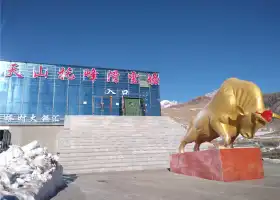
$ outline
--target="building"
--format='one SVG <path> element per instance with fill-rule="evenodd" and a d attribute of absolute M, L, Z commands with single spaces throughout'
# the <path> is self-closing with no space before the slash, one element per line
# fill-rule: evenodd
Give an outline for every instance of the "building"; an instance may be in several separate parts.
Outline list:
<path fill-rule="evenodd" d="M 0 125 L 6 124 L 9 125 L 16 124 L 20 125 L 31 124 L 63 124 L 65 115 L 135 115 L 161 116 L 160 100 L 159 77 L 159 73 L 155 72 L 103 68 L 62 65 L 42 64 L 34 63 L 18 62 L 0 61 Z"/>

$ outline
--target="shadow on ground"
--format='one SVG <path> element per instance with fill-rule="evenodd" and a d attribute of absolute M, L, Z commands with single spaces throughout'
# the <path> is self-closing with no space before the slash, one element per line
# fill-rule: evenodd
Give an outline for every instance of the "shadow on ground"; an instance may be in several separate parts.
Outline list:
<path fill-rule="evenodd" d="M 68 185 L 76 180 L 78 176 L 75 174 L 64 174 L 63 177 L 63 179 L 65 183 L 65 187 L 69 186 Z"/>
<path fill-rule="evenodd" d="M 2 197 L 1 198 L 0 200 L 20 200 L 16 197 L 11 195 L 6 195 Z"/>
<path fill-rule="evenodd" d="M 63 174 L 62 176 L 63 182 L 62 186 L 58 188 L 57 189 L 53 195 L 49 196 L 50 199 L 56 196 L 62 191 L 69 187 L 69 184 L 73 183 L 78 177 L 76 174 Z M 60 170 L 62 170 L 63 173 L 63 166 L 59 166 L 61 167 Z"/>
<path fill-rule="evenodd" d="M 75 180 L 79 177 L 75 174 L 63 174 L 63 176 L 64 186 L 61 188 L 59 188 L 56 194 L 56 195 L 51 198 L 52 200 L 61 199 L 74 200 L 78 199 L 80 200 L 84 200 L 86 199 L 85 196 L 81 190 L 80 186 L 76 184 Z"/>

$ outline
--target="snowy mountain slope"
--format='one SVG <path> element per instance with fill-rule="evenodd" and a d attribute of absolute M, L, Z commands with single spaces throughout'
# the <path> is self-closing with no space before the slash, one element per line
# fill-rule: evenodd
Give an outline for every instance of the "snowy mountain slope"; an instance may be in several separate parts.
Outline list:
<path fill-rule="evenodd" d="M 170 107 L 174 105 L 177 105 L 179 103 L 176 101 L 163 100 L 159 103 L 161 104 L 161 108 L 166 108 Z"/>
<path fill-rule="evenodd" d="M 215 90 L 211 92 L 204 95 L 204 96 L 212 98 L 217 92 L 219 90 Z"/>

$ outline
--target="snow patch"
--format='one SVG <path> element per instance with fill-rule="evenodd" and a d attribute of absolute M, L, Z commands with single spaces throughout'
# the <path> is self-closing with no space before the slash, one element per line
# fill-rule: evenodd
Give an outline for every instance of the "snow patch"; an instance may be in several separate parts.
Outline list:
<path fill-rule="evenodd" d="M 180 102 L 173 100 L 174 101 L 167 100 L 163 100 L 159 103 L 161 104 L 161 108 L 166 108 L 176 105 L 180 104 L 178 103 Z M 205 96 L 211 98 L 216 94 L 218 90 L 214 90 L 213 92 L 207 93 L 203 96 Z M 194 110 L 195 110 L 195 108 L 191 109 Z"/>
<path fill-rule="evenodd" d="M 48 153 L 47 149 L 41 147 L 37 141 L 34 141 L 22 147 L 15 145 L 11 145 L 8 150 L 0 154 L 0 199 L 5 199 L 6 196 L 15 197 L 20 200 L 25 200 L 48 199 L 55 195 L 58 190 L 64 186 L 64 182 L 62 176 L 62 166 L 58 164 L 58 156 Z"/>
<path fill-rule="evenodd" d="M 208 93 L 207 92 L 204 96 L 212 98 L 217 92 L 219 90 L 215 90 L 212 92 Z"/>
<path fill-rule="evenodd" d="M 171 106 L 176 105 L 179 103 L 176 101 L 162 100 L 160 103 L 162 108 L 167 108 Z"/>

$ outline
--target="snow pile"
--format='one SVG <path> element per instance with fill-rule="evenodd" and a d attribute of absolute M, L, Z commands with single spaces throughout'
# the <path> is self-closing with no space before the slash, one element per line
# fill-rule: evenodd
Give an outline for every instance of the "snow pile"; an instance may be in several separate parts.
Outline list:
<path fill-rule="evenodd" d="M 8 150 L 0 154 L 0 199 L 4 199 L 8 196 L 12 196 L 16 197 L 21 200 L 47 199 L 55 195 L 58 189 L 64 186 L 62 175 L 62 167 L 58 163 L 58 157 L 49 153 L 46 148 L 42 148 L 37 141 L 34 141 L 23 147 L 13 145 L 12 144 Z"/>
<path fill-rule="evenodd" d="M 159 103 L 161 104 L 161 108 L 167 108 L 171 106 L 176 105 L 179 103 L 176 101 L 163 100 Z"/>

